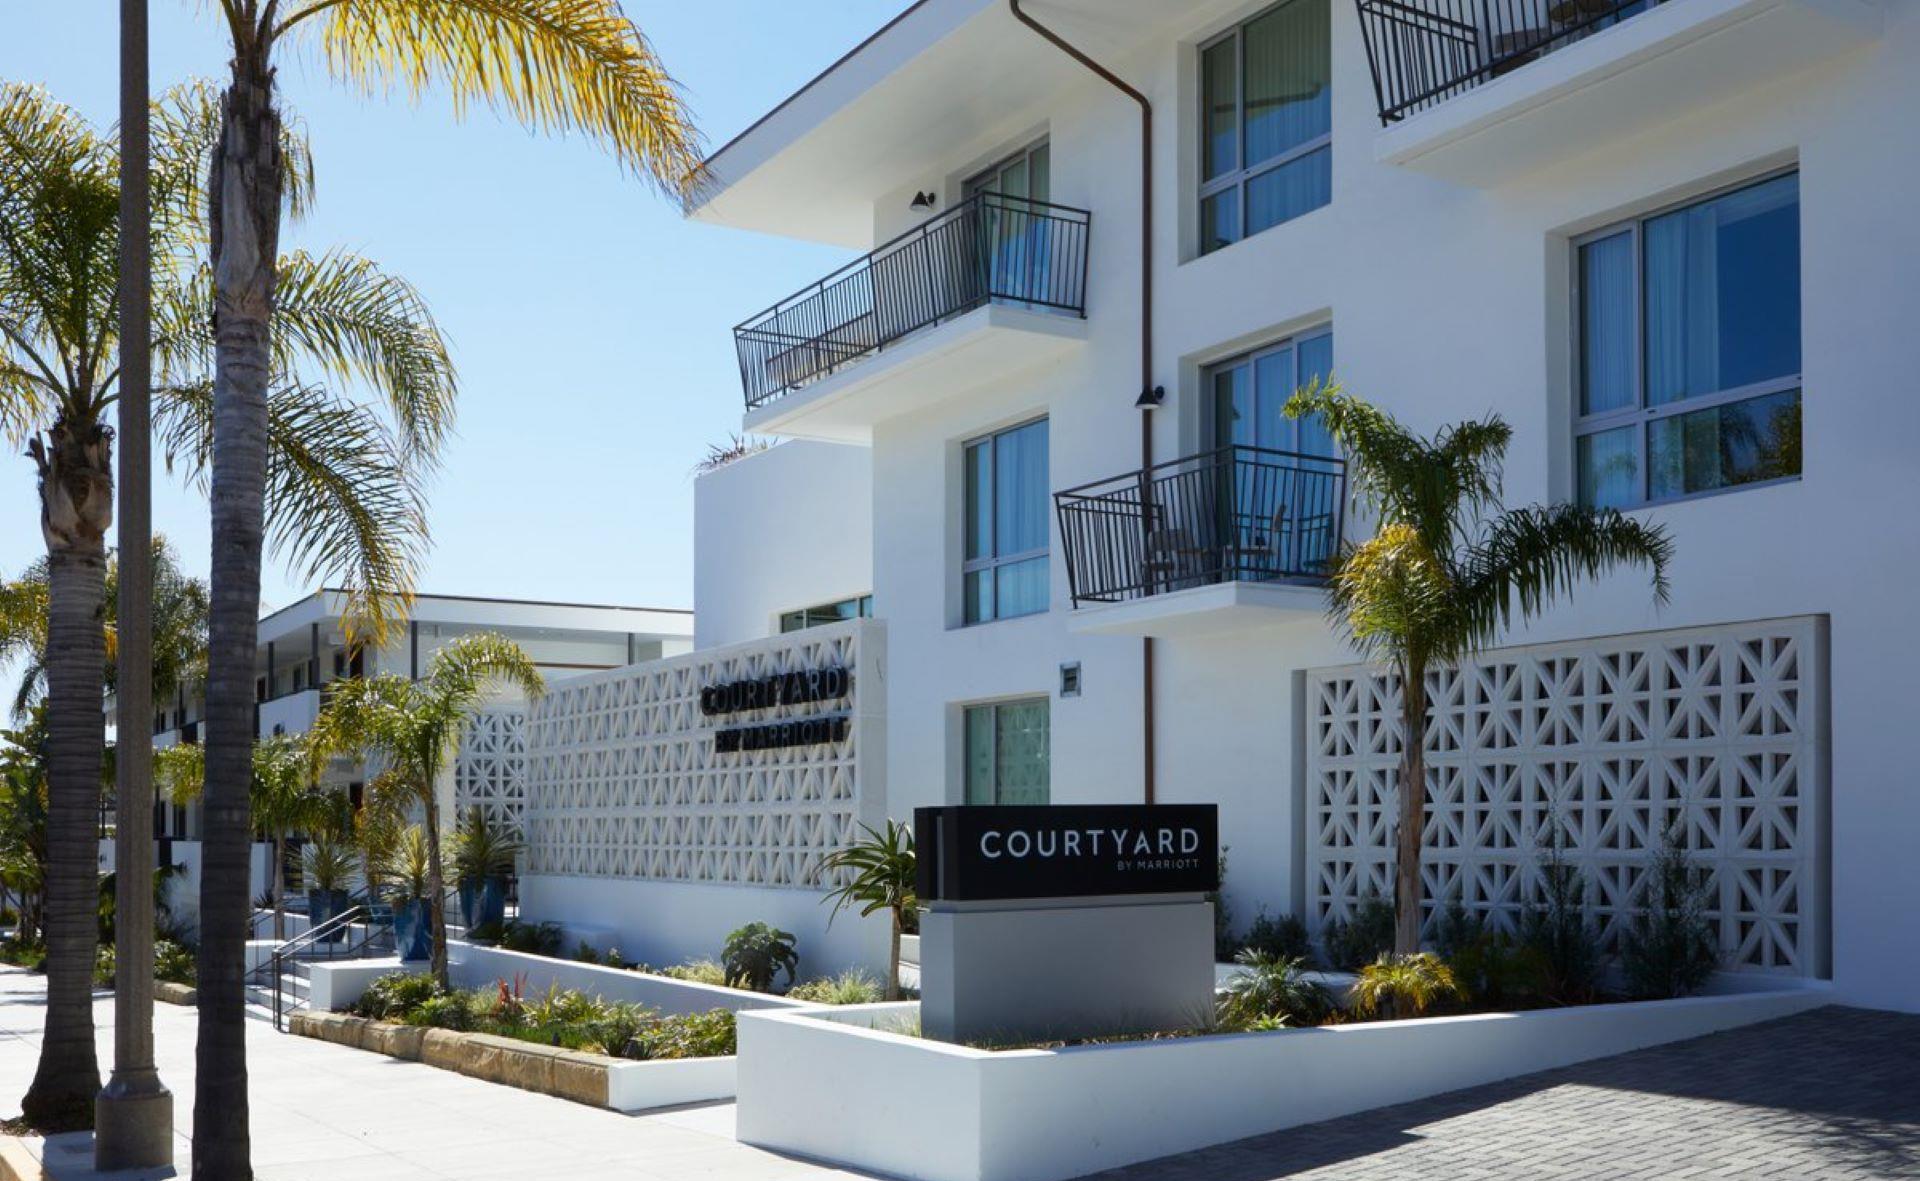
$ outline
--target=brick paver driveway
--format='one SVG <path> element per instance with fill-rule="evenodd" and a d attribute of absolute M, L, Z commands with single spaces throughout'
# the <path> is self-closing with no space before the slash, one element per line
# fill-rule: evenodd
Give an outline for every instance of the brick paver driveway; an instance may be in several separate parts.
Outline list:
<path fill-rule="evenodd" d="M 1920 1178 L 1920 1017 L 1833 1007 L 1795 1017 L 1347 1117 L 1098 1174 L 1101 1181 L 1268 1181 L 1282 1177 L 1315 1181 L 1573 1181 L 1752 1179 L 1770 1181 Z"/>

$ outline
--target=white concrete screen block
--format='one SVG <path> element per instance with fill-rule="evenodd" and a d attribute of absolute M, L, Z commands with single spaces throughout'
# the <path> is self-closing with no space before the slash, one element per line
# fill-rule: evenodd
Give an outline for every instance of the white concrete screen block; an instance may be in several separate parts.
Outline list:
<path fill-rule="evenodd" d="M 525 916 L 590 929 L 630 958 L 662 965 L 717 955 L 729 931 L 747 922 L 768 921 L 795 934 L 806 976 L 860 967 L 878 975 L 886 968 L 888 936 L 886 920 L 843 914 L 830 925 L 820 861 L 885 820 L 885 628 L 872 621 L 857 620 L 582 676 L 557 685 L 529 711 L 521 909 Z M 752 708 L 703 710 L 702 690 L 838 669 L 851 674 L 846 694 L 777 693 Z M 811 741 L 775 728 L 804 722 L 835 722 L 828 741 Z M 779 743 L 724 750 L 719 734 L 743 730 Z"/>

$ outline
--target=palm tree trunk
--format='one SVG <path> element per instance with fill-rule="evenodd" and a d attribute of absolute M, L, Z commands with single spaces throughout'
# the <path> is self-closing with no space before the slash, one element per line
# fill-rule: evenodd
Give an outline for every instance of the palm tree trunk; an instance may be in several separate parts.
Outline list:
<path fill-rule="evenodd" d="M 1421 858 L 1423 841 L 1426 787 L 1424 750 L 1427 716 L 1423 661 L 1410 660 L 1402 668 L 1403 724 L 1403 749 L 1398 792 L 1399 806 L 1395 887 L 1395 954 L 1410 955 L 1420 951 L 1422 920 Z"/>
<path fill-rule="evenodd" d="M 41 471 L 42 524 L 50 558 L 47 656 L 48 764 L 47 854 L 41 919 L 47 950 L 48 995 L 42 1045 L 36 1075 L 22 1102 L 23 1114 L 34 1127 L 54 1132 L 90 1127 L 100 1082 L 92 1009 L 92 975 L 98 941 L 98 828 L 104 758 L 104 689 L 105 533 L 111 518 L 110 432 L 96 423 L 76 428 L 63 417 L 32 449 Z"/>
<path fill-rule="evenodd" d="M 435 776 L 429 775 L 425 794 L 425 824 L 430 862 L 428 867 L 429 907 L 432 941 L 430 969 L 434 978 L 443 990 L 450 988 L 445 913 L 445 889 L 439 827 L 439 810 L 434 784 Z"/>
<path fill-rule="evenodd" d="M 222 99 L 220 138 L 213 153 L 210 190 L 216 353 L 211 494 L 211 599 L 205 749 L 206 839 L 201 901 L 202 935 L 199 956 L 199 1025 L 193 1134 L 195 1179 L 246 1181 L 251 1175 L 245 1039 L 244 956 L 251 907 L 249 790 L 255 729 L 254 678 L 264 525 L 270 337 L 281 200 L 278 117 L 272 102 L 272 77 L 264 44 L 236 44 L 230 85 Z"/>

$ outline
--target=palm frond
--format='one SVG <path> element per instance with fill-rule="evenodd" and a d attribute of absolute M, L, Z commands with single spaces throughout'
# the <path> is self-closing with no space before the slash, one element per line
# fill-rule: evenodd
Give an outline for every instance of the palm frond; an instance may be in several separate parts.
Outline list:
<path fill-rule="evenodd" d="M 398 446 L 374 412 L 314 387 L 286 385 L 269 396 L 267 518 L 272 554 L 303 580 L 345 585 L 348 630 L 355 638 L 377 643 L 403 614 L 413 592 L 413 577 L 428 540 L 420 473 L 401 459 Z M 178 470 L 202 484 L 211 465 L 213 395 L 210 381 L 155 390 L 155 432 L 169 470 Z"/>
<path fill-rule="evenodd" d="M 407 461 L 431 467 L 437 462 L 439 450 L 453 424 L 457 381 L 447 342 L 416 288 L 361 255 L 335 250 L 317 257 L 298 251 L 281 256 L 275 293 L 275 366 L 284 381 L 319 377 L 308 366 L 335 380 L 362 382 L 382 398 L 397 426 Z"/>
<path fill-rule="evenodd" d="M 1515 509 L 1488 523 L 1482 539 L 1461 557 L 1462 584 L 1459 591 L 1461 627 L 1479 642 L 1486 642 L 1514 619 L 1535 615 L 1579 582 L 1622 567 L 1649 567 L 1655 600 L 1664 605 L 1670 594 L 1669 571 L 1674 553 L 1672 541 L 1662 526 L 1647 524 L 1613 510 L 1593 510 L 1571 505 Z"/>
<path fill-rule="evenodd" d="M 330 72 L 371 95 L 400 87 L 416 100 L 430 88 L 442 88 L 461 117 L 477 103 L 505 112 L 534 131 L 584 133 L 606 146 L 622 165 L 670 195 L 685 197 L 697 182 L 703 148 L 681 92 L 639 29 L 624 15 L 617 0 L 445 0 L 427 5 L 411 0 L 301 0 L 289 4 L 274 34 L 316 34 Z"/>
<path fill-rule="evenodd" d="M 0 429 L 15 440 L 49 410 L 76 420 L 98 413 L 108 374 L 118 268 L 118 197 L 112 151 L 75 111 L 51 99 L 41 87 L 0 83 Z"/>
<path fill-rule="evenodd" d="M 1383 526 L 1375 536 L 1345 550 L 1338 559 L 1327 588 L 1330 617 L 1361 650 L 1372 656 L 1399 656 L 1405 653 L 1443 655 L 1454 646 L 1445 638 L 1452 630 L 1454 585 L 1447 563 L 1415 526 L 1399 523 Z"/>
<path fill-rule="evenodd" d="M 494 687 L 508 687 L 533 700 L 544 695 L 545 683 L 536 666 L 519 645 L 497 633 L 483 632 L 459 637 L 436 652 L 430 662 L 425 679 L 427 696 L 436 700 L 444 713 L 462 718 Z"/>

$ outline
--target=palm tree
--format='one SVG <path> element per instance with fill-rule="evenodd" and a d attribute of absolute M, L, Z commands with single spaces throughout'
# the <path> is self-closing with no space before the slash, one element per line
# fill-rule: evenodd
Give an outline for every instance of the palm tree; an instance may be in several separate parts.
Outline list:
<path fill-rule="evenodd" d="M 37 87 L 0 83 L 0 436 L 26 444 L 38 467 L 46 561 L 45 682 L 49 721 L 48 1007 L 39 1070 L 22 1109 L 37 1127 L 87 1126 L 99 1083 L 90 1016 L 96 862 L 95 819 L 104 737 L 102 709 L 107 530 L 113 514 L 109 410 L 118 394 L 116 277 L 118 195 L 113 142 Z M 279 553 L 306 578 L 344 580 L 369 605 L 406 595 L 425 534 L 420 488 L 451 415 L 455 384 L 444 341 L 412 287 L 354 255 L 288 256 L 269 349 L 268 468 L 255 518 L 265 512 Z M 207 481 L 212 451 L 213 285 L 208 257 L 206 172 L 220 118 L 212 86 L 192 83 L 169 91 L 153 107 L 154 425 L 167 466 L 199 484 Z M 311 199 L 311 168 L 305 141 L 290 130 L 276 146 L 280 190 L 296 213 Z M 380 397 L 385 411 L 345 399 L 329 383 L 355 383 Z M 209 855 L 215 874 L 246 868 L 244 830 L 237 851 Z M 232 1020 L 243 1019 L 238 943 L 232 951 Z M 214 988 L 206 1003 L 216 1009 L 227 995 Z M 257 610 L 257 587 L 243 607 Z"/>
<path fill-rule="evenodd" d="M 828 923 L 846 907 L 859 907 L 859 916 L 866 917 L 886 909 L 890 918 L 890 957 L 885 999 L 891 1002 L 900 998 L 900 950 L 906 915 L 916 907 L 916 857 L 912 827 L 888 818 L 882 831 L 862 824 L 863 838 L 822 858 L 819 869 L 822 878 L 843 870 L 848 874 L 843 883 L 824 897 L 835 902 Z"/>
<path fill-rule="evenodd" d="M 444 863 L 436 786 L 454 754 L 468 718 L 494 688 L 504 685 L 534 699 L 545 693 L 543 679 L 527 655 L 514 642 L 491 632 L 460 636 L 434 654 L 422 680 L 412 681 L 390 674 L 338 683 L 308 734 L 309 754 L 318 769 L 335 755 L 352 754 L 374 761 L 381 769 L 369 785 L 370 807 L 393 813 L 416 808 L 422 817 L 428 849 L 432 946 L 431 972 L 443 988 L 448 985 L 446 939 Z"/>
<path fill-rule="evenodd" d="M 348 821 L 350 809 L 344 793 L 321 786 L 303 740 L 297 736 L 277 735 L 258 740 L 254 745 L 249 805 L 256 829 L 266 834 L 273 848 L 273 874 L 269 884 L 274 914 L 274 939 L 285 940 L 284 903 L 288 839 L 295 834 L 337 835 Z M 155 753 L 156 782 L 174 804 L 185 805 L 202 799 L 205 779 L 204 747 L 196 743 L 180 743 Z"/>
<path fill-rule="evenodd" d="M 206 583 L 184 572 L 177 553 L 164 536 L 156 535 L 151 544 L 152 679 L 153 695 L 156 702 L 195 685 L 204 668 L 209 601 Z M 47 560 L 37 560 L 17 579 L 0 581 L 0 665 L 18 659 L 21 673 L 10 706 L 15 719 L 23 719 L 46 695 L 48 609 L 50 594 Z M 104 587 L 104 683 L 110 693 L 117 682 L 119 563 L 115 554 L 108 555 Z"/>
<path fill-rule="evenodd" d="M 1534 618 L 1577 583 L 1622 566 L 1650 566 L 1656 601 L 1667 601 L 1672 544 L 1662 526 L 1645 524 L 1616 512 L 1569 505 L 1501 510 L 1501 466 L 1513 431 L 1496 416 L 1456 424 L 1425 440 L 1368 403 L 1318 382 L 1292 396 L 1284 410 L 1290 418 L 1318 417 L 1347 457 L 1358 496 L 1378 517 L 1375 536 L 1341 550 L 1327 587 L 1331 615 L 1363 653 L 1391 664 L 1401 689 L 1401 756 L 1395 894 L 1395 952 L 1403 957 L 1419 952 L 1422 921 L 1421 851 L 1424 825 L 1428 671 L 1484 649 L 1513 621 Z"/>
<path fill-rule="evenodd" d="M 483 102 L 537 131 L 581 132 L 599 141 L 627 168 L 667 192 L 684 196 L 698 177 L 702 145 L 676 85 L 616 0 L 219 0 L 231 54 L 230 79 L 221 101 L 210 222 L 217 315 L 212 543 L 215 604 L 208 688 L 209 790 L 200 1017 L 201 1029 L 194 1130 L 196 1176 L 243 1178 L 249 1174 L 243 1011 L 240 981 L 245 884 L 246 792 L 264 502 L 269 468 L 269 399 L 275 319 L 283 312 L 287 277 L 276 265 L 283 193 L 283 117 L 274 92 L 279 47 L 303 43 L 320 49 L 323 67 L 336 78 L 369 93 L 387 92 L 397 83 L 416 96 L 435 84 L 451 95 L 457 113 Z"/>

